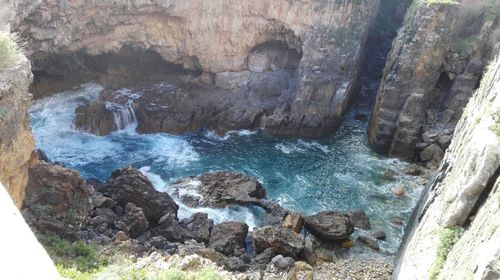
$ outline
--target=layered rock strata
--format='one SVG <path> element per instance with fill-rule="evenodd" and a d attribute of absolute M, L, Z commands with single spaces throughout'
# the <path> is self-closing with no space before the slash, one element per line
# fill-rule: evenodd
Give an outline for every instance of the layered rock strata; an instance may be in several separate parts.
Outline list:
<path fill-rule="evenodd" d="M 141 76 L 148 79 L 155 73 L 159 74 L 159 80 L 184 70 L 187 76 L 196 77 L 223 89 L 247 88 L 256 75 L 265 76 L 277 70 L 292 69 L 294 74 L 288 85 L 273 93 L 280 96 L 280 101 L 272 111 L 259 119 L 272 133 L 292 135 L 319 136 L 332 132 L 340 123 L 341 118 L 356 87 L 366 36 L 378 9 L 379 0 L 357 1 L 325 1 L 321 0 L 301 1 L 258 1 L 248 2 L 219 0 L 215 1 L 153 1 L 147 2 L 78 0 L 74 1 L 18 1 L 13 9 L 16 13 L 12 25 L 28 39 L 35 73 L 38 78 L 33 90 L 52 91 L 46 88 L 49 83 L 64 80 L 70 84 L 81 83 L 83 78 L 96 79 L 107 86 L 115 87 L 136 81 Z M 154 71 L 148 71 L 147 67 L 132 66 L 145 61 L 151 65 L 155 61 Z"/>
<path fill-rule="evenodd" d="M 395 275 L 396 279 L 497 279 L 500 275 L 498 271 L 500 246 L 499 217 L 500 211 L 499 196 L 500 150 L 500 57 L 491 63 L 482 81 L 479 89 L 471 99 L 457 125 L 455 135 L 436 176 L 425 193 L 415 214 L 404 244 L 403 244 Z"/>
<path fill-rule="evenodd" d="M 31 99 L 31 94 L 28 93 L 28 88 L 32 80 L 32 75 L 29 61 L 21 54 L 19 54 L 16 62 L 11 66 L 0 70 L 0 180 L 3 184 L 17 206 L 21 207 L 24 197 L 25 190 L 28 180 L 28 167 L 32 165 L 31 154 L 34 147 L 34 141 L 29 126 L 29 117 L 27 112 Z"/>
<path fill-rule="evenodd" d="M 475 1 L 463 0 L 458 3 L 446 2 L 434 2 L 415 0 L 409 10 L 403 26 L 400 30 L 388 58 L 369 127 L 369 141 L 377 151 L 408 160 L 425 161 L 429 167 L 437 167 L 449 145 L 455 125 L 459 119 L 466 104 L 474 91 L 483 72 L 484 65 L 498 50 L 495 45 L 500 39 L 499 11 L 498 1 L 494 0 Z"/>

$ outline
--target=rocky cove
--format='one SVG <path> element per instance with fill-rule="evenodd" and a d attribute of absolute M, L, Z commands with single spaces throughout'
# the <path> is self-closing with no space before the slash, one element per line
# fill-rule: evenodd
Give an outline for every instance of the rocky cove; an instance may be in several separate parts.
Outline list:
<path fill-rule="evenodd" d="M 10 1 L 0 12 L 0 18 L 8 30 L 18 32 L 32 69 L 23 54 L 2 71 L 0 180 L 65 277 L 91 279 L 137 278 L 158 279 L 386 279 L 443 279 L 456 278 L 495 279 L 498 275 L 498 167 L 498 55 L 500 36 L 499 1 L 390 1 L 245 1 Z M 82 250 L 89 256 L 94 249 L 102 255 L 82 264 Z M 69 241 L 81 244 L 68 254 Z"/>

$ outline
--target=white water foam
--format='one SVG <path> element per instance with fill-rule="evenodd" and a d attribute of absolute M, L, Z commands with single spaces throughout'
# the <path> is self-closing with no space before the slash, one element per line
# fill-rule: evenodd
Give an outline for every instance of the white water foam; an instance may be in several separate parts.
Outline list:
<path fill-rule="evenodd" d="M 109 102 L 109 101 L 105 103 L 106 109 L 107 109 L 113 112 L 114 121 L 116 129 L 119 130 L 125 129 L 128 126 L 137 123 L 137 120 L 132 101 L 130 99 L 127 104 L 124 105 L 113 102 Z"/>

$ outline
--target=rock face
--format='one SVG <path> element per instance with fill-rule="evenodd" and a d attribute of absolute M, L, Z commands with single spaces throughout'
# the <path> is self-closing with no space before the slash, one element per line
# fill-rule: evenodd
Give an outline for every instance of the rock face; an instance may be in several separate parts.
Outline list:
<path fill-rule="evenodd" d="M 31 96 L 28 92 L 28 88 L 32 80 L 32 76 L 30 63 L 23 55 L 19 55 L 18 60 L 12 67 L 4 69 L 0 69 L 0 180 L 12 198 L 17 207 L 21 207 L 23 202 L 25 190 L 28 180 L 28 169 L 32 163 L 30 161 L 31 153 L 34 147 L 34 141 L 29 128 L 29 119 L 27 111 L 30 104 Z"/>
<path fill-rule="evenodd" d="M 369 141 L 377 151 L 408 160 L 414 160 L 427 162 L 428 167 L 437 167 L 450 143 L 454 128 L 467 102 L 477 86 L 483 71 L 484 61 L 490 60 L 497 51 L 494 46 L 498 41 L 498 22 L 495 18 L 499 4 L 494 1 L 482 1 L 478 3 L 468 0 L 461 0 L 459 5 L 447 3 L 430 3 L 426 1 L 414 1 L 408 12 L 404 25 L 400 30 L 388 58 L 369 127 Z"/>
<path fill-rule="evenodd" d="M 302 239 L 300 235 L 288 229 L 284 228 L 268 226 L 269 227 L 258 228 L 254 230 L 253 235 L 253 242 L 256 252 L 260 253 L 264 251 L 270 247 L 275 254 L 280 254 L 287 257 L 298 258 L 303 251 L 304 247 Z"/>
<path fill-rule="evenodd" d="M 86 0 L 56 2 L 50 1 L 26 1 L 15 2 L 12 25 L 14 30 L 24 30 L 23 34 L 28 40 L 37 79 L 33 89 L 38 92 L 54 91 L 53 84 L 62 78 L 67 83 L 61 87 L 91 79 L 96 79 L 108 87 L 120 87 L 129 83 L 140 84 L 139 77 L 147 77 L 148 81 L 160 73 L 174 74 L 184 70 L 185 75 L 198 76 L 204 82 L 214 82 L 217 87 L 228 90 L 248 88 L 255 77 L 271 75 L 274 71 L 290 69 L 294 72 L 289 84 L 274 93 L 280 96 L 279 106 L 275 106 L 263 121 L 270 131 L 276 134 L 318 136 L 332 132 L 338 125 L 356 86 L 360 63 L 368 31 L 378 10 L 379 0 L 355 1 L 290 1 L 286 0 L 245 2 L 217 0 L 131 2 L 105 0 L 98 3 Z M 141 63 L 163 71 L 151 71 L 148 67 L 134 66 Z"/>
<path fill-rule="evenodd" d="M 240 250 L 245 248 L 245 239 L 248 233 L 248 227 L 245 223 L 231 222 L 224 222 L 214 226 L 212 232 L 209 242 L 209 247 L 214 249 L 226 255 L 232 255 L 236 250 Z"/>
<path fill-rule="evenodd" d="M 310 231 L 314 235 L 319 238 L 326 241 L 332 241 L 346 239 L 352 234 L 354 230 L 354 226 L 348 214 L 341 214 L 336 212 L 330 211 L 325 211 L 305 218 L 305 225 L 306 229 Z"/>
<path fill-rule="evenodd" d="M 107 183 L 97 187 L 97 189 L 106 196 L 118 202 L 120 206 L 125 207 L 127 203 L 132 203 L 143 210 L 149 222 L 157 223 L 166 214 L 171 214 L 177 217 L 177 211 L 179 207 L 168 194 L 159 192 L 155 190 L 151 182 L 139 171 L 130 167 L 114 170 Z"/>
<path fill-rule="evenodd" d="M 227 172 L 216 172 L 212 173 L 206 173 L 200 176 L 192 177 L 176 182 L 171 185 L 179 195 L 182 200 L 188 205 L 192 207 L 208 207 L 221 208 L 230 205 L 245 205 L 254 204 L 259 200 L 266 196 L 266 191 L 262 185 L 254 178 L 237 173 Z"/>
<path fill-rule="evenodd" d="M 454 139 L 446 154 L 436 177 L 427 190 L 414 216 L 401 251 L 395 271 L 396 279 L 423 279 L 432 274 L 434 279 L 460 279 L 464 278 L 483 279 L 496 279 L 500 276 L 498 272 L 498 260 L 500 237 L 498 222 L 500 211 L 498 200 L 500 181 L 500 93 L 500 61 L 498 57 L 489 67 L 482 80 L 479 90 L 474 94 L 466 108 L 457 126 Z M 451 242 L 441 254 L 441 260 L 437 261 L 438 248 L 454 238 L 441 234 L 444 232 L 459 234 L 457 243 Z"/>
<path fill-rule="evenodd" d="M 33 222 L 39 230 L 45 233 L 51 233 L 70 238 L 75 238 L 78 231 L 92 208 L 90 197 L 90 190 L 85 186 L 84 181 L 77 172 L 58 165 L 53 165 L 45 162 L 41 162 L 29 169 L 29 181 L 26 190 L 26 197 L 24 203 L 24 209 L 30 213 L 35 220 Z"/>

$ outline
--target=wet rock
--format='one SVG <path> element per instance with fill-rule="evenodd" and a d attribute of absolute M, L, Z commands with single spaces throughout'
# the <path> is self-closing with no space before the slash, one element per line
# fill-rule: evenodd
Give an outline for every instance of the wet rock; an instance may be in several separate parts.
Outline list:
<path fill-rule="evenodd" d="M 189 218 L 181 220 L 180 225 L 188 231 L 192 235 L 194 239 L 200 242 L 209 242 L 210 234 L 212 230 L 214 225 L 214 221 L 208 218 L 208 214 L 204 213 L 195 213 Z"/>
<path fill-rule="evenodd" d="M 95 101 L 87 105 L 83 105 L 76 108 L 75 111 L 74 125 L 76 128 L 84 130 L 99 136 L 106 135 L 112 132 L 117 129 L 115 125 L 113 111 L 107 108 L 105 102 Z"/>
<path fill-rule="evenodd" d="M 306 217 L 305 221 L 305 225 L 306 229 L 310 231 L 314 235 L 318 238 L 327 241 L 332 241 L 344 239 L 348 238 L 352 234 L 354 230 L 354 226 L 349 217 L 349 215 L 336 212 L 332 211 L 326 211 L 310 216 Z"/>
<path fill-rule="evenodd" d="M 141 208 L 137 207 L 134 203 L 128 203 L 125 208 L 125 215 L 121 217 L 119 222 L 115 223 L 115 227 L 123 231 L 132 238 L 137 238 L 147 231 L 149 225 L 146 217 L 144 213 Z"/>
<path fill-rule="evenodd" d="M 372 249 L 376 251 L 379 251 L 380 249 L 377 239 L 371 236 L 363 234 L 360 234 L 356 240 L 359 242 L 364 244 Z"/>
<path fill-rule="evenodd" d="M 245 239 L 248 233 L 248 228 L 247 224 L 230 221 L 232 222 L 226 222 L 215 225 L 212 230 L 211 236 L 209 240 L 209 247 L 214 249 L 226 255 L 231 255 L 238 249 L 245 248 Z"/>
<path fill-rule="evenodd" d="M 422 175 L 424 173 L 424 169 L 421 167 L 417 165 L 412 165 L 410 166 L 409 166 L 404 169 L 404 173 L 407 175 L 416 176 Z"/>
<path fill-rule="evenodd" d="M 58 165 L 54 165 L 41 161 L 33 167 L 29 169 L 29 179 L 24 202 L 24 209 L 33 216 L 34 226 L 39 228 L 45 233 L 51 233 L 67 235 L 76 235 L 76 231 L 80 228 L 84 220 L 89 214 L 92 207 L 90 199 L 90 190 L 86 187 L 83 178 L 75 171 Z M 38 225 L 36 219 L 40 219 Z"/>
<path fill-rule="evenodd" d="M 256 252 L 260 253 L 271 247 L 274 253 L 289 257 L 296 258 L 300 255 L 304 248 L 303 242 L 301 236 L 290 230 L 283 228 L 269 226 L 265 227 L 259 228 L 254 229 L 253 236 L 253 242 Z"/>
<path fill-rule="evenodd" d="M 366 114 L 362 113 L 356 113 L 354 117 L 356 120 L 363 121 L 368 121 L 368 116 Z"/>
<path fill-rule="evenodd" d="M 289 212 L 285 217 L 282 224 L 283 227 L 293 231 L 296 233 L 300 233 L 304 224 L 304 219 L 300 214 L 293 212 Z"/>
<path fill-rule="evenodd" d="M 174 242 L 180 242 L 186 240 L 192 239 L 194 237 L 186 229 L 182 227 L 174 214 L 169 213 L 163 216 L 158 222 L 158 226 L 152 229 L 155 234 L 160 235 L 164 237 L 168 240 Z"/>
<path fill-rule="evenodd" d="M 272 259 L 272 263 L 278 268 L 284 270 L 286 270 L 290 268 L 294 265 L 294 261 L 295 262 L 293 258 L 287 257 L 286 258 L 281 255 L 278 255 L 273 258 Z"/>
<path fill-rule="evenodd" d="M 200 176 L 187 178 L 174 183 L 171 187 L 177 190 L 181 199 L 187 204 L 192 207 L 209 207 L 218 208 L 225 207 L 229 205 L 245 205 L 256 204 L 258 200 L 264 198 L 266 194 L 264 187 L 254 178 L 237 173 L 227 172 L 215 172 L 213 173 L 205 173 Z"/>
<path fill-rule="evenodd" d="M 391 187 L 391 191 L 394 196 L 399 197 L 404 196 L 406 192 L 405 189 L 406 188 L 402 185 L 398 185 L 400 186 L 396 186 L 392 188 Z"/>
<path fill-rule="evenodd" d="M 116 201 L 120 206 L 124 207 L 128 203 L 132 203 L 142 209 L 149 222 L 155 224 L 166 214 L 173 214 L 176 218 L 177 214 L 178 206 L 168 194 L 156 191 L 148 178 L 143 175 L 140 171 L 131 167 L 118 169 L 113 172 L 107 183 L 99 187 L 98 190 L 106 196 Z"/>
<path fill-rule="evenodd" d="M 386 233 L 384 231 L 378 230 L 380 231 L 375 231 L 371 232 L 371 237 L 372 235 L 375 239 L 380 240 L 385 240 L 386 238 Z"/>
<path fill-rule="evenodd" d="M 354 226 L 355 227 L 361 229 L 370 229 L 371 227 L 369 219 L 365 211 L 361 210 L 355 210 L 348 213 L 348 214 Z"/>
<path fill-rule="evenodd" d="M 49 160 L 47 156 L 43 150 L 39 149 L 35 149 L 34 152 L 36 156 L 39 161 L 49 162 Z"/>

